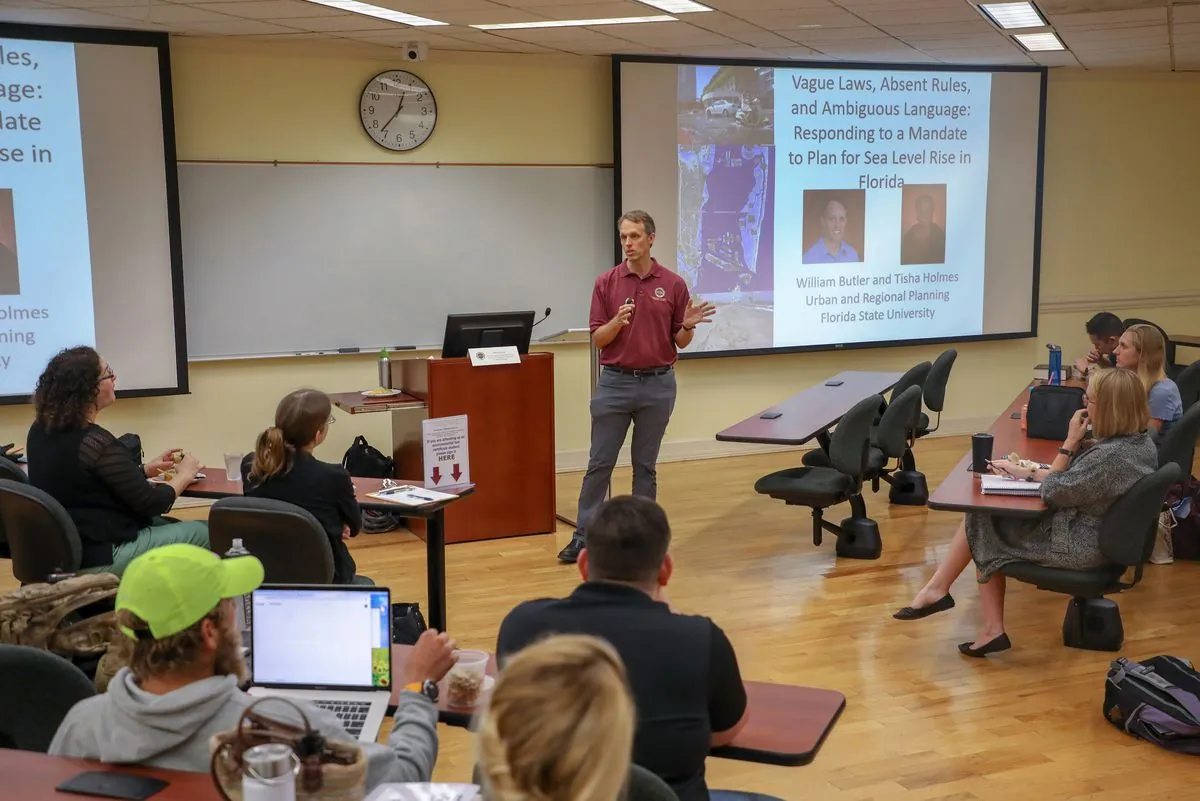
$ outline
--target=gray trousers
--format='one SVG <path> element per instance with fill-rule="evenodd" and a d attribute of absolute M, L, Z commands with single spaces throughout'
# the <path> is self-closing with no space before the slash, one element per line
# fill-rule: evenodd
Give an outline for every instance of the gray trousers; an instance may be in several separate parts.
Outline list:
<path fill-rule="evenodd" d="M 589 522 L 605 499 L 613 469 L 631 423 L 633 427 L 631 454 L 633 469 L 633 494 L 656 499 L 656 464 L 662 440 L 675 404 L 676 392 L 676 378 L 673 370 L 660 375 L 632 376 L 604 368 L 599 377 L 596 393 L 590 404 L 592 421 L 589 463 L 580 492 L 577 521 L 578 533 L 584 535 Z"/>

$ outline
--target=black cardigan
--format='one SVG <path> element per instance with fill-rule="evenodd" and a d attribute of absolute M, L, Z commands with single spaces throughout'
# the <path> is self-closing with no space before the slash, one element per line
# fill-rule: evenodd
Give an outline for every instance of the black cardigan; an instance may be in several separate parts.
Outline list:
<path fill-rule="evenodd" d="M 50 432 L 35 422 L 28 432 L 27 453 L 30 483 L 54 497 L 65 509 L 76 525 L 82 542 L 82 568 L 112 564 L 114 547 L 136 539 L 139 530 L 150 526 L 153 518 L 168 511 L 176 501 L 175 489 L 165 484 L 151 484 L 130 451 L 107 430 L 94 424 L 78 429 Z"/>

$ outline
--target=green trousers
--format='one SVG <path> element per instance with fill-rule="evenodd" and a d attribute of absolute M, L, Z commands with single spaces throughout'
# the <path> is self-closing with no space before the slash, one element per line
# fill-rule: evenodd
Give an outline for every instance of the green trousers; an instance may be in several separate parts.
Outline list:
<path fill-rule="evenodd" d="M 181 543 L 193 544 L 208 549 L 209 545 L 208 525 L 206 521 L 180 521 L 157 524 L 140 530 L 134 540 L 114 546 L 112 566 L 89 568 L 80 572 L 112 572 L 120 577 L 133 559 L 155 548 L 170 544 Z"/>

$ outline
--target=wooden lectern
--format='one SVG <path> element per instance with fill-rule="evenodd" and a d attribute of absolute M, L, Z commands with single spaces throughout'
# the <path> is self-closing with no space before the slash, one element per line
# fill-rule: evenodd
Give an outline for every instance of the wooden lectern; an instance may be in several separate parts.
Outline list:
<path fill-rule="evenodd" d="M 425 402 L 419 408 L 393 408 L 392 430 L 396 475 L 407 477 L 424 476 L 421 420 L 467 414 L 471 481 L 476 487 L 474 494 L 447 507 L 445 514 L 445 536 L 447 543 L 554 532 L 556 523 L 555 444 L 553 353 L 535 353 L 522 356 L 520 365 L 473 366 L 468 358 L 398 360 L 392 363 L 393 383 L 407 395 Z M 409 527 L 420 536 L 424 534 L 424 520 L 409 520 Z"/>

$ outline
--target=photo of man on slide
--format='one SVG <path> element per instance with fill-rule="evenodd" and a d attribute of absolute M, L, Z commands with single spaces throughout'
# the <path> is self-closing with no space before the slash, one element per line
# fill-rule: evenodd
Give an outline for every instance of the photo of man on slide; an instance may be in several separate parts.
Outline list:
<path fill-rule="evenodd" d="M 20 295 L 20 285 L 18 261 L 16 249 L 15 220 L 13 200 L 13 191 L 9 189 L 0 189 L 0 295 Z"/>
<path fill-rule="evenodd" d="M 803 253 L 803 264 L 840 263 L 858 263 L 863 261 L 862 250 L 864 236 L 865 190 L 805 190 L 804 195 L 804 243 L 812 242 Z"/>
<path fill-rule="evenodd" d="M 902 239 L 900 264 L 906 265 L 944 264 L 946 233 L 944 228 L 946 184 L 930 185 L 904 185 L 902 205 L 903 211 L 902 224 L 904 231 Z"/>

